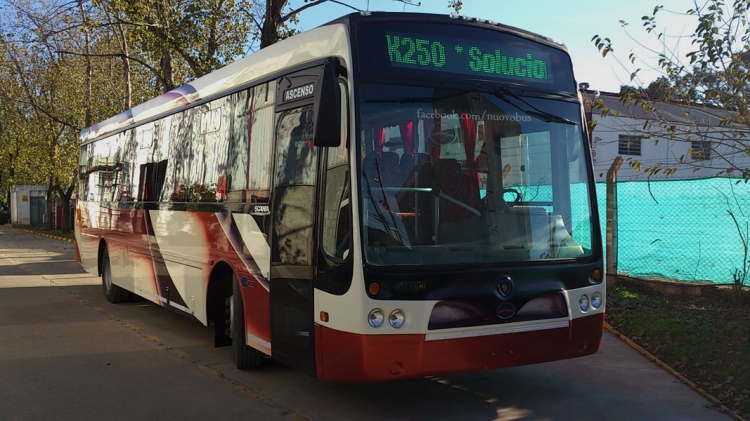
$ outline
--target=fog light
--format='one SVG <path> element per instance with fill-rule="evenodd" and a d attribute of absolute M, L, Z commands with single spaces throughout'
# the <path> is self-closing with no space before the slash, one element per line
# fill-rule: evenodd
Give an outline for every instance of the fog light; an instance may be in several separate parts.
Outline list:
<path fill-rule="evenodd" d="M 586 312 L 589 308 L 589 299 L 587 295 L 583 295 L 579 300 L 579 307 L 582 312 Z"/>
<path fill-rule="evenodd" d="M 389 318 L 389 323 L 392 327 L 397 329 L 402 327 L 405 322 L 405 315 L 403 311 L 398 309 L 390 313 Z"/>
<path fill-rule="evenodd" d="M 384 319 L 384 313 L 381 309 L 377 308 L 371 311 L 368 316 L 368 322 L 372 327 L 376 328 L 380 327 L 383 323 Z"/>
<path fill-rule="evenodd" d="M 602 295 L 598 292 L 593 293 L 591 299 L 591 304 L 592 308 L 597 309 L 598 309 L 603 305 Z"/>

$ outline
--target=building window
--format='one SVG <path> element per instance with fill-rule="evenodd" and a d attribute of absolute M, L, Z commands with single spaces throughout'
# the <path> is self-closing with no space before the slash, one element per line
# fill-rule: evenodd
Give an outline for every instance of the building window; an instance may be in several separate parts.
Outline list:
<path fill-rule="evenodd" d="M 619 135 L 618 144 L 618 155 L 630 155 L 641 156 L 641 137 L 628 135 Z"/>
<path fill-rule="evenodd" d="M 706 141 L 692 141 L 691 146 L 689 151 L 691 156 L 693 160 L 711 160 L 711 149 L 710 142 Z"/>

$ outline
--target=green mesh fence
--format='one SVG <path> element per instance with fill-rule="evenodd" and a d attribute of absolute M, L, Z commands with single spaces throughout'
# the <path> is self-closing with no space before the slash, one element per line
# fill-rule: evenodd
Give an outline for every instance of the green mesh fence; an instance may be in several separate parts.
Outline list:
<path fill-rule="evenodd" d="M 722 178 L 658 181 L 618 182 L 618 272 L 636 276 L 655 276 L 684 281 L 710 281 L 720 284 L 730 284 L 734 282 L 734 275 L 743 276 L 750 268 L 746 261 L 745 250 L 750 222 L 750 185 L 741 180 Z M 606 231 L 606 183 L 598 183 L 597 190 L 603 235 Z M 750 284 L 749 275 L 746 283 Z"/>

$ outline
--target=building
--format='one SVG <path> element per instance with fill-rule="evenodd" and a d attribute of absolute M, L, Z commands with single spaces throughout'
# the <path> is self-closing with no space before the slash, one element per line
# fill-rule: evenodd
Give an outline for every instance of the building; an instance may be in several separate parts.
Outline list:
<path fill-rule="evenodd" d="M 726 111 L 699 104 L 675 103 L 658 103 L 645 105 L 633 102 L 626 105 L 621 102 L 617 93 L 585 91 L 587 118 L 591 129 L 592 156 L 594 161 L 596 181 L 603 181 L 612 162 L 619 155 L 625 160 L 618 173 L 618 180 L 664 180 L 705 178 L 718 176 L 743 177 L 743 170 L 750 168 L 750 159 L 743 144 L 750 141 L 746 135 L 747 127 L 730 126 L 725 123 L 730 114 Z"/>
<path fill-rule="evenodd" d="M 47 186 L 43 185 L 13 185 L 10 189 L 11 194 L 10 211 L 10 223 L 14 225 L 26 225 L 43 226 L 45 221 L 46 211 L 46 198 Z"/>

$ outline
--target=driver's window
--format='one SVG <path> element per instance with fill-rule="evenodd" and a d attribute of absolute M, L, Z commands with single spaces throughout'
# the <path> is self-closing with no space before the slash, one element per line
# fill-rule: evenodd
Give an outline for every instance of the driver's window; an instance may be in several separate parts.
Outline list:
<path fill-rule="evenodd" d="M 351 243 L 351 214 L 348 147 L 347 146 L 348 129 L 346 107 L 342 107 L 341 128 L 342 138 L 339 148 L 327 148 L 323 220 L 322 249 L 329 257 L 339 260 L 346 259 L 350 253 Z M 341 105 L 347 104 L 345 86 L 341 90 L 342 97 Z"/>

